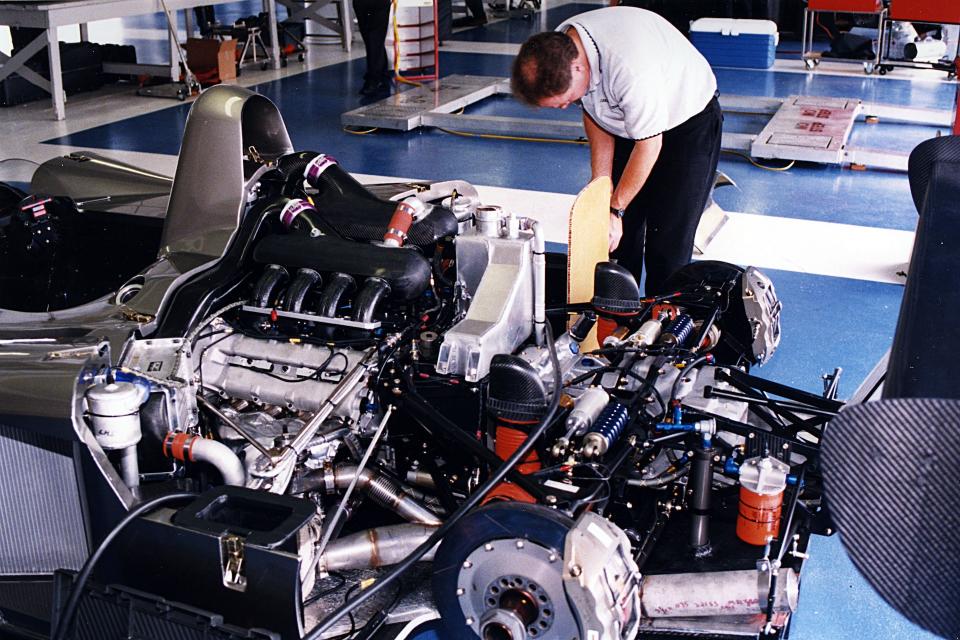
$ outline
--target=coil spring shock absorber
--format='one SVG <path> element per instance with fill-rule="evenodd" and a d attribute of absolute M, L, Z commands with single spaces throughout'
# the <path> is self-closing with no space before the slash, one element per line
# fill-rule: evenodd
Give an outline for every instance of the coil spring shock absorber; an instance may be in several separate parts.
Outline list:
<path fill-rule="evenodd" d="M 682 347 L 690 338 L 693 332 L 694 324 L 692 317 L 687 314 L 681 314 L 673 321 L 663 333 L 660 339 L 661 343 L 676 347 Z"/>
<path fill-rule="evenodd" d="M 584 437 L 584 441 L 582 453 L 585 458 L 593 458 L 605 454 L 619 438 L 622 434 L 629 420 L 628 407 L 617 401 L 612 401 L 604 409 L 594 423 L 594 429 Z"/>

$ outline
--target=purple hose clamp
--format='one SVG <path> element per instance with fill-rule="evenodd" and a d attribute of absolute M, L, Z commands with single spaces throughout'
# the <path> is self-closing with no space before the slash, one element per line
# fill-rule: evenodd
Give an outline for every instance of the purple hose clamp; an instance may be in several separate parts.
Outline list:
<path fill-rule="evenodd" d="M 306 201 L 301 199 L 291 199 L 283 208 L 280 213 L 280 218 L 281 222 L 285 227 L 289 228 L 296 216 L 307 210 L 314 210 L 312 206 Z"/>
<path fill-rule="evenodd" d="M 312 160 L 308 164 L 304 171 L 304 176 L 309 184 L 314 185 L 315 181 L 319 178 L 326 169 L 333 165 L 337 165 L 337 161 L 332 157 L 325 154 L 319 154 Z"/>

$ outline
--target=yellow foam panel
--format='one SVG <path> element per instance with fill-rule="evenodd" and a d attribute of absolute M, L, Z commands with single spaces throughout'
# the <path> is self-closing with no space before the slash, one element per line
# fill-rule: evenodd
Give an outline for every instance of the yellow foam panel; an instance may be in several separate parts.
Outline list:
<path fill-rule="evenodd" d="M 610 216 L 609 209 L 612 192 L 612 180 L 608 177 L 600 177 L 589 183 L 578 195 L 571 209 L 568 226 L 568 244 L 567 303 L 589 302 L 593 296 L 593 280 L 595 264 L 609 260 L 608 242 Z M 583 350 L 592 350 L 598 348 L 595 326 L 582 344 Z"/>

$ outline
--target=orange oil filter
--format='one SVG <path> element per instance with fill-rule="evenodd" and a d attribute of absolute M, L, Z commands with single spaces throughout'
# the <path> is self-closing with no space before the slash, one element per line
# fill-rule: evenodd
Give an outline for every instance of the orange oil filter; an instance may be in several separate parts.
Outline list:
<path fill-rule="evenodd" d="M 776 538 L 779 532 L 783 498 L 790 466 L 772 456 L 750 458 L 742 463 L 739 473 L 741 485 L 736 533 L 739 538 L 750 545 L 764 546 L 770 538 Z"/>

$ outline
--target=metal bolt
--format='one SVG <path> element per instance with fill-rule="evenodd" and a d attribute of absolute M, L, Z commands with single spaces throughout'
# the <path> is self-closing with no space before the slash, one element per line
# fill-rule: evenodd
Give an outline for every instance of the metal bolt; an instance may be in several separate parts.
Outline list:
<path fill-rule="evenodd" d="M 579 577 L 582 573 L 582 566 L 575 564 L 570 565 L 570 572 L 571 576 L 575 577 Z"/>
<path fill-rule="evenodd" d="M 755 438 L 755 434 L 753 433 L 749 433 L 748 436 L 749 439 L 753 439 Z"/>
<path fill-rule="evenodd" d="M 557 497 L 554 495 L 551 494 L 544 497 L 547 504 L 553 505 L 557 503 Z"/>
<path fill-rule="evenodd" d="M 557 554 L 552 552 L 548 555 L 548 561 L 552 563 L 556 562 L 558 558 Z"/>
<path fill-rule="evenodd" d="M 784 450 L 788 450 L 790 446 L 789 443 L 785 443 L 782 445 L 782 449 Z"/>
<path fill-rule="evenodd" d="M 465 594 L 465 589 L 463 588 L 457 588 L 456 593 L 457 597 L 461 596 Z"/>
<path fill-rule="evenodd" d="M 484 545 L 484 550 L 487 552 L 492 552 L 494 549 L 493 545 L 489 543 L 488 543 Z"/>
<path fill-rule="evenodd" d="M 716 462 L 720 462 L 721 458 L 718 454 L 713 457 L 713 461 Z"/>
<path fill-rule="evenodd" d="M 518 549 L 522 549 L 524 548 L 524 544 L 523 540 L 517 540 L 516 542 L 516 546 Z"/>
<path fill-rule="evenodd" d="M 465 569 L 471 569 L 473 565 L 472 566 L 472 562 L 468 561 L 465 561 L 462 566 L 464 570 Z"/>
<path fill-rule="evenodd" d="M 465 621 L 467 625 L 473 625 L 475 621 L 473 617 L 467 617 Z"/>

